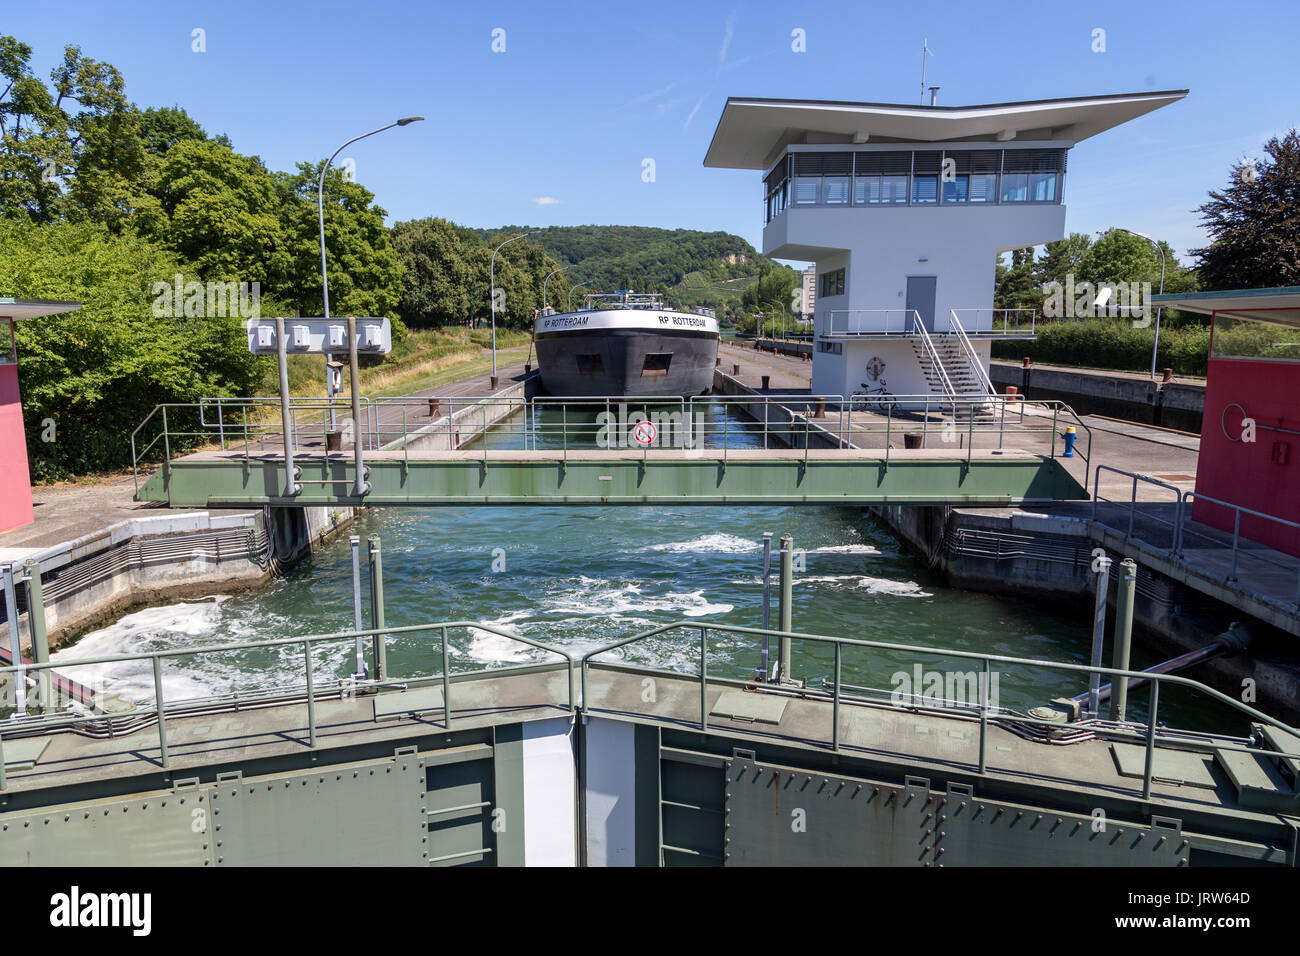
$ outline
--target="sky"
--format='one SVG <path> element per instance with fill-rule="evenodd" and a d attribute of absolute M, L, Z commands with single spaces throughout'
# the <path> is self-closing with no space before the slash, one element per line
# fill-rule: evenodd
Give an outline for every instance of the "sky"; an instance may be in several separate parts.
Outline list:
<path fill-rule="evenodd" d="M 1067 232 L 1095 233 L 1117 224 L 1168 240 L 1182 260 L 1206 241 L 1195 210 L 1244 157 L 1261 157 L 1263 143 L 1300 122 L 1300 10 L 1291 2 L 1127 2 L 881 5 L 858 2 L 593 2 L 452 3 L 333 2 L 107 3 L 67 0 L 56 7 L 0 0 L 0 31 L 33 46 L 36 73 L 46 78 L 68 43 L 122 71 L 130 99 L 143 107 L 180 105 L 212 134 L 225 132 L 239 152 L 259 155 L 275 170 L 325 157 L 346 140 L 404 116 L 423 115 L 427 120 L 370 137 L 341 153 L 392 221 L 438 215 L 469 226 L 613 224 L 728 231 L 761 248 L 762 190 L 759 171 L 705 169 L 703 159 L 727 96 L 920 103 L 922 42 L 928 39 L 927 85 L 940 85 L 939 104 L 948 106 L 1187 88 L 1186 99 L 1085 141 L 1071 151 L 1065 189 Z M 795 30 L 804 31 L 806 50 L 794 51 Z M 654 160 L 654 181 L 644 181 L 645 159 Z"/>

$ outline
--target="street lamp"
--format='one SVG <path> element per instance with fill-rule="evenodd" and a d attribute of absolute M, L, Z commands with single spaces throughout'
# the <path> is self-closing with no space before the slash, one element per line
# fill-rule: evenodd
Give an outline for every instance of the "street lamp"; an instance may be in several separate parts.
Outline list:
<path fill-rule="evenodd" d="M 506 245 L 514 241 L 525 238 L 533 233 L 527 232 L 506 240 L 496 247 L 490 261 L 490 291 L 492 326 L 492 362 L 491 387 L 495 389 L 498 381 L 497 370 L 496 343 L 496 327 L 495 323 L 496 307 L 496 300 L 494 278 L 494 263 L 497 252 Z"/>
<path fill-rule="evenodd" d="M 550 277 L 560 272 L 568 270 L 572 266 L 565 266 L 553 270 L 545 277 L 544 282 L 543 308 L 547 307 L 549 303 L 546 290 Z"/>
<path fill-rule="evenodd" d="M 1161 260 L 1161 273 L 1159 294 L 1163 295 L 1163 285 L 1165 274 L 1165 255 L 1162 245 L 1149 235 L 1120 227 L 1115 227 L 1120 231 L 1146 240 L 1152 243 L 1160 254 Z M 1155 333 L 1152 356 L 1151 373 L 1151 378 L 1154 382 L 1156 376 L 1157 353 L 1162 310 L 1162 306 L 1158 306 L 1155 328 Z"/>
<path fill-rule="evenodd" d="M 572 292 L 576 289 L 586 284 L 582 282 L 580 282 L 573 285 L 569 290 L 567 304 L 567 311 L 572 312 Z"/>
<path fill-rule="evenodd" d="M 348 146 L 362 139 L 397 126 L 403 126 L 425 119 L 417 116 L 403 118 L 384 126 L 348 140 L 332 153 L 321 169 L 318 180 L 318 216 L 323 298 L 323 315 L 327 320 L 330 316 L 323 210 L 323 184 L 325 175 L 336 156 Z M 354 404 L 354 429 L 358 428 L 359 412 L 357 397 L 357 379 L 358 375 L 354 323 L 349 320 L 349 348 Z M 330 428 L 334 425 L 332 401 L 335 391 L 329 375 L 327 365 L 327 396 L 329 400 Z M 331 362 L 333 356 L 327 354 L 327 363 Z M 358 483 L 362 479 L 358 473 Z"/>

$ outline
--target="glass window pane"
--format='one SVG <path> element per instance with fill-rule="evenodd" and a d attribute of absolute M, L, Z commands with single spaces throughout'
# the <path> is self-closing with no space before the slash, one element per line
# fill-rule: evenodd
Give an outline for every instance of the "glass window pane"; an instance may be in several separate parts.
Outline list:
<path fill-rule="evenodd" d="M 817 204 L 820 178 L 800 177 L 795 180 L 795 204 L 800 205 Z"/>
<path fill-rule="evenodd" d="M 1028 174 L 1022 173 L 1004 173 L 1002 177 L 1001 202 L 1021 202 L 1027 200 L 1028 184 Z"/>
<path fill-rule="evenodd" d="M 1034 201 L 1055 201 L 1057 175 L 1054 173 L 1035 173 L 1030 176 L 1030 199 Z"/>
<path fill-rule="evenodd" d="M 912 202 L 919 204 L 937 203 L 937 194 L 938 176 L 925 176 L 915 176 L 913 180 Z"/>
<path fill-rule="evenodd" d="M 908 177 L 903 175 L 883 177 L 881 203 L 907 203 L 907 183 Z"/>
<path fill-rule="evenodd" d="M 847 204 L 849 199 L 849 177 L 824 177 L 823 182 L 823 202 L 830 204 Z"/>
<path fill-rule="evenodd" d="M 969 202 L 995 202 L 997 177 L 997 173 L 983 173 L 970 175 Z"/>
<path fill-rule="evenodd" d="M 943 203 L 963 203 L 968 201 L 969 191 L 969 177 L 964 175 L 955 176 L 953 181 L 943 182 Z"/>

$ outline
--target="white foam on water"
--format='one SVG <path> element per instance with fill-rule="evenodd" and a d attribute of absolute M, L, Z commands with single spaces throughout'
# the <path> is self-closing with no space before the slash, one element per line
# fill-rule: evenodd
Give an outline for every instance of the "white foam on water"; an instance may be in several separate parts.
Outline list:
<path fill-rule="evenodd" d="M 839 546 L 829 546 L 811 549 L 806 552 L 810 554 L 829 553 L 858 554 L 867 554 L 878 555 L 882 552 L 877 548 L 871 545 L 843 545 Z"/>
<path fill-rule="evenodd" d="M 616 584 L 610 581 L 582 576 L 579 580 L 579 587 L 546 598 L 545 611 L 572 616 L 603 616 L 655 612 L 677 612 L 689 617 L 728 613 L 735 605 L 710 602 L 704 595 L 702 589 L 680 592 L 666 592 L 656 595 L 645 595 L 643 584 Z"/>
<path fill-rule="evenodd" d="M 471 627 L 468 631 L 470 641 L 467 650 L 468 654 L 477 660 L 492 663 L 523 663 L 533 659 L 539 651 L 531 646 L 479 628 Z"/>
<path fill-rule="evenodd" d="M 686 553 L 742 553 L 757 550 L 761 547 L 758 543 L 739 536 L 725 533 L 711 533 L 686 541 L 662 543 L 636 549 L 636 552 Z"/>

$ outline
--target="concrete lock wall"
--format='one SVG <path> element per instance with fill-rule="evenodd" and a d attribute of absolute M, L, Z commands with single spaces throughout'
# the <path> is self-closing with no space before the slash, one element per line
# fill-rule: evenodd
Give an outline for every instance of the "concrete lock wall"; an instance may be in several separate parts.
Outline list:
<path fill-rule="evenodd" d="M 431 395 L 430 400 L 440 402 L 440 417 L 405 436 L 384 445 L 384 450 L 452 450 L 469 441 L 480 437 L 493 426 L 519 412 L 523 407 L 524 400 L 531 394 L 539 380 L 539 373 L 533 372 L 523 381 L 494 393 L 491 401 L 461 402 L 454 403 Z"/>
<path fill-rule="evenodd" d="M 1200 383 L 1153 382 L 1146 374 L 1113 372 L 1032 365 L 1027 371 L 1020 363 L 996 360 L 990 365 L 990 378 L 998 392 L 1005 392 L 1008 386 L 1015 386 L 1026 399 L 1055 399 L 1065 401 L 1081 414 L 1101 414 L 1141 423 L 1199 433 L 1205 401 L 1205 385 Z"/>

